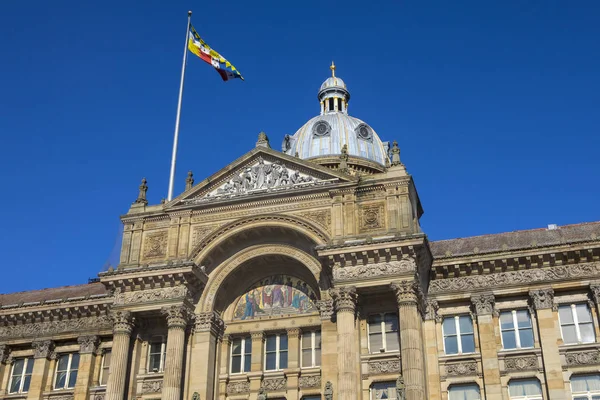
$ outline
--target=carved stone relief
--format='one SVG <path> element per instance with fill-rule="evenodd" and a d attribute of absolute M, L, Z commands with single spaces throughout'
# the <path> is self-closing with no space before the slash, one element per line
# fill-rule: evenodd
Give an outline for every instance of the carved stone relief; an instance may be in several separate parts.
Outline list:
<path fill-rule="evenodd" d="M 87 330 L 109 329 L 113 327 L 110 320 L 107 316 L 94 316 L 94 317 L 49 321 L 18 325 L 8 326 L 0 326 L 0 339 L 28 337 L 50 336 L 61 333 L 68 332 L 84 332 Z"/>
<path fill-rule="evenodd" d="M 321 385 L 321 377 L 317 375 L 315 376 L 301 376 L 299 379 L 299 387 L 304 389 L 309 388 L 313 388 L 322 386 Z"/>
<path fill-rule="evenodd" d="M 536 310 L 552 308 L 554 303 L 554 293 L 553 289 L 549 288 L 548 289 L 530 290 L 529 294 L 532 300 L 534 306 Z"/>
<path fill-rule="evenodd" d="M 477 364 L 474 360 L 473 362 L 464 362 L 449 364 L 445 364 L 446 374 L 448 376 L 454 376 L 473 375 L 477 375 Z"/>
<path fill-rule="evenodd" d="M 261 387 L 268 391 L 274 391 L 285 390 L 287 387 L 287 379 L 285 378 L 267 378 L 262 381 Z"/>
<path fill-rule="evenodd" d="M 569 366 L 588 365 L 600 364 L 600 351 L 596 350 L 592 351 L 570 352 L 565 355 L 566 364 Z"/>
<path fill-rule="evenodd" d="M 385 227 L 384 203 L 379 203 L 378 204 L 366 205 L 360 207 L 360 216 L 359 220 L 360 224 L 360 231 L 363 232 L 367 231 L 381 229 Z"/>
<path fill-rule="evenodd" d="M 416 264 L 413 258 L 407 258 L 397 261 L 383 262 L 359 266 L 339 267 L 334 267 L 333 272 L 334 280 L 339 281 L 347 281 L 361 279 L 375 278 L 412 272 L 416 270 Z"/>
<path fill-rule="evenodd" d="M 326 321 L 331 320 L 332 317 L 334 313 L 334 304 L 333 300 L 320 300 L 316 302 L 316 305 L 319 310 L 320 314 L 320 319 Z"/>
<path fill-rule="evenodd" d="M 250 383 L 247 381 L 238 381 L 234 382 L 228 382 L 227 385 L 227 389 L 226 387 L 227 394 L 232 395 L 242 393 L 248 393 L 250 390 Z"/>
<path fill-rule="evenodd" d="M 196 226 L 193 228 L 192 235 L 192 246 L 195 246 L 210 233 L 214 231 L 224 224 L 209 224 L 211 225 Z"/>
<path fill-rule="evenodd" d="M 78 338 L 78 342 L 80 345 L 80 354 L 95 353 L 98 347 L 99 341 L 99 337 L 96 335 L 90 335 L 88 336 L 82 336 Z"/>
<path fill-rule="evenodd" d="M 471 297 L 471 301 L 475 309 L 476 315 L 487 315 L 491 314 L 494 310 L 495 299 L 493 294 L 478 294 Z"/>
<path fill-rule="evenodd" d="M 505 370 L 509 371 L 513 371 L 534 370 L 538 368 L 538 360 L 537 356 L 533 355 L 529 355 L 527 356 L 521 356 L 506 358 L 504 362 L 505 366 Z"/>
<path fill-rule="evenodd" d="M 114 304 L 117 305 L 144 303 L 166 300 L 184 298 L 189 295 L 188 289 L 184 286 L 176 286 L 172 287 L 160 288 L 129 292 L 121 292 L 114 295 Z"/>
<path fill-rule="evenodd" d="M 162 390 L 163 385 L 163 381 L 161 380 L 147 380 L 149 381 L 144 381 L 142 384 L 142 392 L 143 394 L 150 393 L 160 393 Z"/>
<path fill-rule="evenodd" d="M 370 375 L 381 374 L 396 374 L 400 372 L 400 360 L 372 361 L 368 362 L 368 372 Z"/>
<path fill-rule="evenodd" d="M 152 258 L 157 258 L 166 256 L 167 241 L 168 235 L 168 231 L 161 231 L 163 232 L 150 233 L 145 236 L 144 246 L 144 250 L 143 255 L 145 259 Z"/>
<path fill-rule="evenodd" d="M 326 229 L 327 232 L 331 232 L 330 228 L 331 226 L 331 212 L 328 210 L 319 210 L 315 211 L 310 211 L 298 214 L 303 217 L 312 221 L 316 223 L 322 227 Z"/>

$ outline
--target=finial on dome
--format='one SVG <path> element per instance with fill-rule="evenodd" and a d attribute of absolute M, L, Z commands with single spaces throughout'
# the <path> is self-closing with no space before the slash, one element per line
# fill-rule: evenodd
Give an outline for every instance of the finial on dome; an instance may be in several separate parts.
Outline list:
<path fill-rule="evenodd" d="M 336 78 L 335 77 L 335 71 L 336 67 L 333 61 L 332 60 L 332 64 L 331 64 L 330 68 L 332 72 L 332 77 Z"/>
<path fill-rule="evenodd" d="M 258 139 L 256 143 L 256 147 L 265 147 L 270 148 L 269 140 L 265 132 L 260 132 L 258 136 Z"/>

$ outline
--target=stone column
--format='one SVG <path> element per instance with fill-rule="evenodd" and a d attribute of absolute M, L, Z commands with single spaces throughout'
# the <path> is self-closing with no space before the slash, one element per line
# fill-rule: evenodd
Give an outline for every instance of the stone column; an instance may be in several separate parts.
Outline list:
<path fill-rule="evenodd" d="M 53 341 L 49 340 L 42 340 L 40 341 L 35 341 L 31 344 L 34 350 L 34 367 L 33 367 L 29 390 L 27 396 L 27 400 L 41 400 L 44 391 L 47 385 L 52 382 L 52 372 L 49 367 L 50 359 L 55 357 L 54 350 L 55 345 Z"/>
<path fill-rule="evenodd" d="M 358 360 L 359 350 L 356 338 L 356 332 L 355 319 L 357 300 L 358 296 L 355 287 L 342 287 L 329 290 L 334 300 L 335 309 L 337 313 L 337 330 L 338 336 L 337 345 L 338 381 L 337 394 L 336 398 L 340 400 L 357 400 L 359 365 Z"/>
<path fill-rule="evenodd" d="M 560 329 L 558 325 L 558 318 L 553 310 L 554 298 L 554 291 L 550 288 L 545 289 L 531 290 L 529 294 L 536 312 L 540 343 L 542 350 L 542 357 L 544 361 L 544 370 L 546 383 L 548 390 L 549 400 L 557 400 L 566 398 L 566 394 L 559 351 L 558 339 L 560 338 Z"/>
<path fill-rule="evenodd" d="M 420 310 L 422 306 L 423 299 L 421 289 L 417 281 L 400 281 L 391 283 L 391 288 L 395 293 L 399 309 L 402 376 L 404 380 L 406 391 L 406 400 L 416 400 L 425 399 L 426 395 L 425 376 L 425 363 L 423 350 L 422 329 L 423 322 Z"/>
<path fill-rule="evenodd" d="M 162 396 L 163 400 L 181 400 L 181 393 L 185 339 L 185 333 L 188 323 L 190 314 L 188 310 L 185 306 L 177 305 L 165 307 L 161 310 L 167 321 L 168 332 L 166 350 L 166 357 L 163 381 Z"/>
<path fill-rule="evenodd" d="M 134 324 L 134 319 L 129 311 L 117 311 L 110 314 L 113 321 L 113 344 L 111 358 L 111 363 L 109 369 L 109 377 L 106 390 L 106 400 L 124 400 L 125 388 L 129 357 L 128 358 L 131 335 Z"/>
<path fill-rule="evenodd" d="M 322 390 L 324 390 L 326 382 L 331 381 L 337 388 L 338 364 L 337 341 L 337 328 L 335 323 L 332 319 L 334 315 L 334 302 L 330 299 L 326 299 L 316 302 L 320 313 L 321 325 L 321 382 Z"/>
<path fill-rule="evenodd" d="M 74 400 L 88 400 L 89 394 L 89 389 L 92 383 L 94 377 L 96 361 L 96 351 L 98 350 L 99 338 L 98 336 L 93 335 L 91 336 L 83 336 L 78 338 L 78 342 L 80 345 L 80 359 L 76 384 L 74 390 Z"/>
<path fill-rule="evenodd" d="M 5 395 L 8 391 L 8 387 L 9 383 L 8 380 L 10 373 L 10 364 L 11 359 L 10 354 L 10 348 L 4 344 L 0 344 L 0 395 Z"/>
<path fill-rule="evenodd" d="M 591 291 L 592 297 L 596 306 L 598 321 L 600 321 L 600 285 L 599 283 L 595 283 L 590 285 L 590 289 Z"/>
<path fill-rule="evenodd" d="M 288 372 L 286 373 L 287 381 L 287 388 L 298 388 L 299 386 L 300 358 L 300 328 L 295 327 L 287 329 L 288 345 Z M 289 389 L 290 399 L 295 398 L 297 395 Z"/>
<path fill-rule="evenodd" d="M 440 384 L 441 382 L 439 370 L 438 350 L 437 341 L 437 323 L 441 323 L 441 318 L 438 314 L 439 305 L 436 299 L 428 299 L 425 304 L 425 315 L 424 330 L 425 350 L 427 366 L 428 400 L 441 400 L 441 389 Z"/>
<path fill-rule="evenodd" d="M 495 300 L 494 295 L 490 293 L 480 294 L 470 297 L 476 314 L 480 348 L 482 359 L 482 365 L 486 399 L 493 400 L 502 400 L 502 387 L 500 377 L 499 361 L 497 355 L 498 349 L 497 338 L 500 337 L 496 334 L 495 329 L 498 324 L 493 315 Z"/>
<path fill-rule="evenodd" d="M 189 393 L 199 392 L 201 399 L 209 399 L 216 398 L 215 387 L 215 376 L 218 376 L 217 367 L 217 355 L 219 337 L 223 334 L 224 328 L 224 322 L 217 313 L 213 312 L 200 313 L 195 315 L 195 320 L 191 351 L 191 356 Z"/>

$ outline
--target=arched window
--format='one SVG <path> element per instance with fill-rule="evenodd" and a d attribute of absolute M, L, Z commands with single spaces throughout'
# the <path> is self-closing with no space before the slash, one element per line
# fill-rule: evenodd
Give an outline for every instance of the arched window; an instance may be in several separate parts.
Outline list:
<path fill-rule="evenodd" d="M 600 399 L 600 375 L 577 375 L 571 377 L 571 384 L 572 400 L 595 400 Z"/>
<path fill-rule="evenodd" d="M 514 379 L 509 382 L 509 394 L 511 400 L 543 400 L 541 387 L 540 382 L 536 379 Z"/>
<path fill-rule="evenodd" d="M 473 383 L 474 384 L 466 384 L 454 385 L 450 386 L 449 391 L 449 400 L 481 400 L 480 390 L 478 385 Z"/>

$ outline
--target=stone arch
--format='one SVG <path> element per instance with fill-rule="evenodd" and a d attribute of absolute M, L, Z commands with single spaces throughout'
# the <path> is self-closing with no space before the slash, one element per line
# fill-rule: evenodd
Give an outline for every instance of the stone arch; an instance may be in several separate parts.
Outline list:
<path fill-rule="evenodd" d="M 247 262 L 254 259 L 270 255 L 281 255 L 294 260 L 306 267 L 316 282 L 320 282 L 321 276 L 321 265 L 316 258 L 297 248 L 290 245 L 280 244 L 272 244 L 270 245 L 257 245 L 249 247 L 233 255 L 215 269 L 211 275 L 196 308 L 196 312 L 209 312 L 215 310 L 216 297 L 224 281 L 233 273 Z"/>

